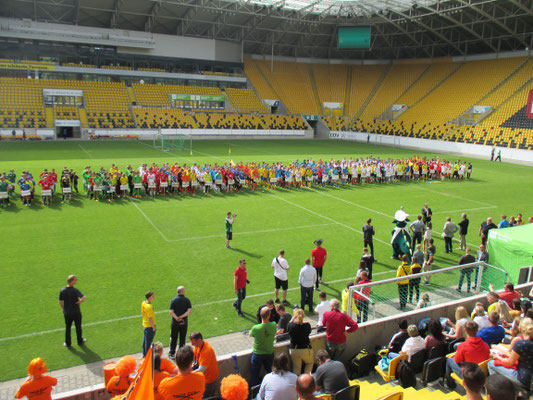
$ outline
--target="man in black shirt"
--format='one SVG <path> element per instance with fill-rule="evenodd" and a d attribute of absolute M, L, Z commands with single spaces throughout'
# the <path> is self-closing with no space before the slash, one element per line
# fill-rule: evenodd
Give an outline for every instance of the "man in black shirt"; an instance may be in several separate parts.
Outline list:
<path fill-rule="evenodd" d="M 461 291 L 465 274 L 467 279 L 467 293 L 470 293 L 471 287 L 471 275 L 473 271 L 473 267 L 469 267 L 471 268 L 466 268 L 461 270 L 460 275 L 457 291 L 461 293 Z M 470 264 L 476 262 L 476 258 L 469 253 L 471 252 L 470 248 L 466 248 L 466 254 L 459 259 L 459 265 Z"/>
<path fill-rule="evenodd" d="M 375 234 L 375 230 L 373 226 L 371 224 L 371 218 L 367 218 L 367 224 L 363 226 L 363 232 L 364 246 L 366 249 L 369 245 L 372 256 L 374 256 L 373 237 Z"/>
<path fill-rule="evenodd" d="M 430 221 L 431 223 L 432 213 L 431 207 L 430 209 L 427 203 L 426 203 L 422 209 L 421 212 L 423 218 L 422 219 L 423 223 L 427 226 L 427 225 Z"/>
<path fill-rule="evenodd" d="M 368 250 L 365 246 L 363 249 L 363 254 L 360 261 L 364 261 L 366 266 L 368 270 L 368 279 L 372 280 L 372 273 L 373 263 L 377 261 L 374 259 L 373 255 L 369 254 Z"/>
<path fill-rule="evenodd" d="M 460 250 L 465 250 L 466 248 L 466 237 L 468 230 L 469 221 L 467 217 L 466 213 L 463 213 L 461 222 L 458 224 L 460 228 L 459 232 L 460 240 Z"/>
<path fill-rule="evenodd" d="M 70 275 L 67 280 L 67 286 L 60 291 L 59 298 L 59 304 L 63 311 L 66 325 L 65 338 L 64 347 L 71 347 L 71 327 L 73 322 L 75 323 L 78 345 L 82 346 L 86 341 L 82 335 L 82 317 L 80 307 L 79 305 L 86 300 L 86 297 L 77 289 L 73 287 L 77 282 L 77 277 L 74 275 Z"/>
<path fill-rule="evenodd" d="M 185 344 L 188 325 L 188 316 L 192 311 L 192 306 L 190 300 L 185 295 L 185 289 L 182 285 L 177 288 L 177 296 L 172 299 L 170 305 L 169 312 L 172 318 L 171 325 L 171 335 L 169 353 L 169 357 L 173 358 L 176 351 L 178 334 L 179 334 L 179 348 L 183 347 Z"/>
<path fill-rule="evenodd" d="M 494 224 L 491 217 L 490 217 L 486 219 L 488 220 L 486 221 L 482 222 L 479 230 L 478 235 L 481 236 L 481 241 L 483 245 L 486 245 L 489 230 L 496 228 L 498 226 Z"/>
<path fill-rule="evenodd" d="M 277 312 L 274 302 L 275 301 L 271 299 L 267 299 L 266 304 L 261 305 L 258 310 L 256 317 L 259 322 L 257 323 L 262 323 L 261 314 L 261 310 L 265 307 L 267 307 L 270 311 L 270 315 L 269 322 L 275 322 L 276 324 L 279 322 L 280 316 Z"/>

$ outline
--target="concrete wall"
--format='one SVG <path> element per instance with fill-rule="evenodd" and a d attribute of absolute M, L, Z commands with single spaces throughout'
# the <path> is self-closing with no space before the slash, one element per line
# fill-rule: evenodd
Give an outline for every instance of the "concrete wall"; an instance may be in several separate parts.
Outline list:
<path fill-rule="evenodd" d="M 370 143 L 374 144 L 406 148 L 443 153 L 457 154 L 465 156 L 489 160 L 491 152 L 492 146 L 453 142 L 437 140 L 422 139 L 397 136 L 382 135 L 370 133 L 356 132 L 346 132 L 332 131 L 330 134 L 330 139 L 339 140 L 346 140 L 366 143 L 368 135 L 370 135 Z M 497 150 L 501 150 L 502 160 L 506 162 L 521 164 L 533 165 L 533 151 L 518 149 L 496 147 Z"/>
<path fill-rule="evenodd" d="M 219 139 L 290 139 L 313 139 L 313 129 L 301 130 L 246 130 L 224 129 L 162 129 L 161 132 L 168 135 L 178 134 L 191 135 L 194 140 Z M 158 130 L 138 130 L 134 129 L 124 130 L 86 129 L 88 134 L 116 136 L 133 135 L 138 135 L 140 139 L 150 140 L 158 136 Z"/>

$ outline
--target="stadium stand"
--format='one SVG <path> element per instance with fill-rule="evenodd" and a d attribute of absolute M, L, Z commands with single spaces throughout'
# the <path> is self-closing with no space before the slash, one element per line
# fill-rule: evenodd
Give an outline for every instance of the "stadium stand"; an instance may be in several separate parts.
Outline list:
<path fill-rule="evenodd" d="M 266 106 L 260 100 L 252 89 L 246 89 L 226 88 L 225 92 L 228 98 L 234 107 L 238 110 L 245 113 L 252 112 L 267 113 L 269 112 Z"/>
<path fill-rule="evenodd" d="M 207 95 L 224 95 L 218 87 L 191 86 L 179 85 L 168 85 L 146 84 L 136 84 L 135 82 L 132 86 L 136 96 L 138 105 L 149 106 L 157 106 L 170 107 L 171 105 L 169 94 L 184 94 Z"/>

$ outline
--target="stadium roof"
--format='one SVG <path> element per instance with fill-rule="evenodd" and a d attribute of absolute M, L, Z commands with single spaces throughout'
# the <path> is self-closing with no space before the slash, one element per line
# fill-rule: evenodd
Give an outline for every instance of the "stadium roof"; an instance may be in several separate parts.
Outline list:
<path fill-rule="evenodd" d="M 356 59 L 385 59 L 459 56 L 482 53 L 523 50 L 533 46 L 533 0 L 444 0 L 440 1 L 418 0 L 316 0 L 129 0 L 8 0 L 0 9 L 0 16 L 86 26 L 112 28 L 243 42 L 244 52 L 248 54 L 274 54 L 279 56 Z M 338 26 L 370 25 L 372 29 L 371 50 L 337 50 L 337 36 Z"/>

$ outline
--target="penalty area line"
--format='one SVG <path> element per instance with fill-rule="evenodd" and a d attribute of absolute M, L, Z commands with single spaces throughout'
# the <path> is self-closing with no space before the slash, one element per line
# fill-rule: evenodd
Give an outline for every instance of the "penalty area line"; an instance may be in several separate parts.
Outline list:
<path fill-rule="evenodd" d="M 58 328 L 25 334 L 11 337 L 0 338 L 0 342 L 4 342 L 31 337 L 38 335 L 42 335 L 61 332 L 65 332 L 65 328 Z M 140 315 L 136 314 L 136 315 L 127 316 L 83 324 L 83 328 L 107 324 L 126 320 L 139 319 Z M 193 305 L 193 308 L 209 306 L 217 304 L 235 301 L 235 297 L 226 299 Z M 271 295 L 272 291 L 260 293 L 247 296 L 247 298 L 252 298 Z M 348 277 L 350 278 L 339 279 L 327 282 L 325 283 L 330 284 L 337 283 L 345 281 L 349 279 L 353 279 L 353 277 Z M 396 271 L 381 271 L 372 275 L 380 275 L 392 273 L 396 273 Z M 164 314 L 170 312 L 167 310 L 161 310 L 154 313 L 159 314 Z M 299 290 L 300 286 L 287 289 L 290 291 Z"/>

